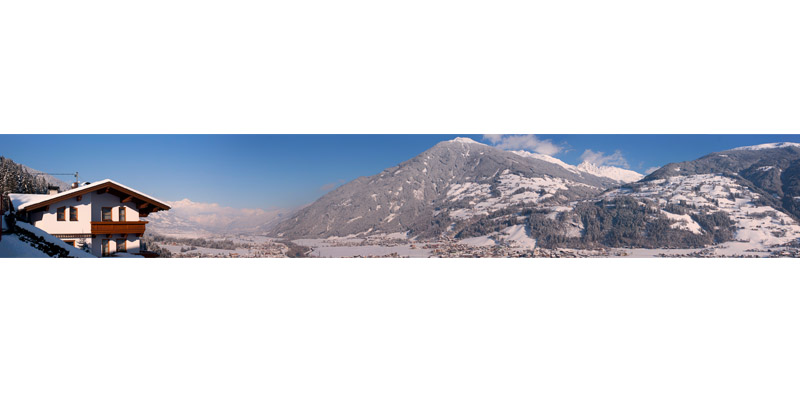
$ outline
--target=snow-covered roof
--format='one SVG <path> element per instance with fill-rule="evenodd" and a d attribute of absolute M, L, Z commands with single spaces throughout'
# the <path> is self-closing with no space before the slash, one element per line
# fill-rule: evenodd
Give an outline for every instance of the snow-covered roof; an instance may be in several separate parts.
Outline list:
<path fill-rule="evenodd" d="M 154 203 L 159 203 L 160 208 L 167 210 L 171 208 L 165 202 L 109 179 L 99 181 L 72 189 L 51 195 L 37 194 L 19 194 L 13 193 L 9 194 L 9 198 L 11 199 L 15 209 L 19 211 L 41 203 L 64 198 L 64 199 L 72 197 L 82 193 L 86 193 L 98 188 L 106 186 L 115 186 L 138 196 L 146 199 Z"/>
<path fill-rule="evenodd" d="M 19 210 L 20 206 L 46 200 L 53 195 L 41 194 L 27 194 L 9 193 L 8 196 L 15 210 Z"/>
<path fill-rule="evenodd" d="M 800 143 L 786 142 L 781 142 L 777 143 L 769 143 L 751 146 L 739 147 L 731 150 L 759 150 L 780 148 L 793 147 L 800 147 Z"/>

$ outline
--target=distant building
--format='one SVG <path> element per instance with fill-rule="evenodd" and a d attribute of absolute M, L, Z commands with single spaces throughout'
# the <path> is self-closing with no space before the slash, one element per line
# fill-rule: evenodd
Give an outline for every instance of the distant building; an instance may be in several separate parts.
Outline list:
<path fill-rule="evenodd" d="M 144 234 L 146 221 L 140 221 L 140 217 L 145 217 L 151 213 L 171 208 L 161 201 L 108 179 L 102 181 L 80 186 L 75 182 L 72 189 L 62 192 L 52 189 L 49 194 L 22 194 L 10 193 L 9 197 L 18 219 L 28 222 L 67 243 L 77 247 L 84 243 L 90 248 L 92 254 L 101 257 L 123 252 L 136 254 L 140 252 L 140 239 Z"/>

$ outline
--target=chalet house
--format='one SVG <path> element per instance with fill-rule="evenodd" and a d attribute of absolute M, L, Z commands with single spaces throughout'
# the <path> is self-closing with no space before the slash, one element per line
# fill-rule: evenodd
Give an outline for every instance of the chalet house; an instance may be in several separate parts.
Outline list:
<path fill-rule="evenodd" d="M 91 249 L 91 253 L 99 257 L 103 257 L 123 252 L 136 254 L 140 252 L 140 239 L 144 234 L 147 221 L 141 221 L 139 217 L 147 217 L 150 213 L 170 209 L 168 205 L 161 201 L 113 181 L 105 180 L 81 186 L 74 182 L 72 189 L 61 192 L 51 189 L 50 194 L 8 194 L 18 219 L 25 221 L 76 247 L 84 244 Z"/>

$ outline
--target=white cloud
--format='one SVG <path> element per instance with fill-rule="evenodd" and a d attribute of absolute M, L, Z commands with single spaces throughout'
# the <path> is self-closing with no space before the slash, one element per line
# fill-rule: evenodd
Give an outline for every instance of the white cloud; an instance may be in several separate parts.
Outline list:
<path fill-rule="evenodd" d="M 551 156 L 560 152 L 564 149 L 548 140 L 542 140 L 533 135 L 484 135 L 482 139 L 489 142 L 496 147 L 505 150 L 527 150 Z"/>
<path fill-rule="evenodd" d="M 598 166 L 612 166 L 624 168 L 630 168 L 628 163 L 622 154 L 620 150 L 616 150 L 613 154 L 607 155 L 602 152 L 596 152 L 588 149 L 580 156 L 580 160 L 589 162 Z"/>
<path fill-rule="evenodd" d="M 649 168 L 644 172 L 649 175 L 650 174 L 661 168 L 660 166 L 657 166 Z"/>

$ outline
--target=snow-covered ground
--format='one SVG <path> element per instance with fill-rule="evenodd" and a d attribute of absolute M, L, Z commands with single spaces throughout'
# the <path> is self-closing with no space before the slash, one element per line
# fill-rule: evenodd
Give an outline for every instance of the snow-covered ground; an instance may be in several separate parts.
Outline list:
<path fill-rule="evenodd" d="M 21 241 L 17 235 L 3 235 L 2 239 L 0 242 L 0 258 L 50 258 L 47 254 L 31 246 L 29 243 Z"/>

